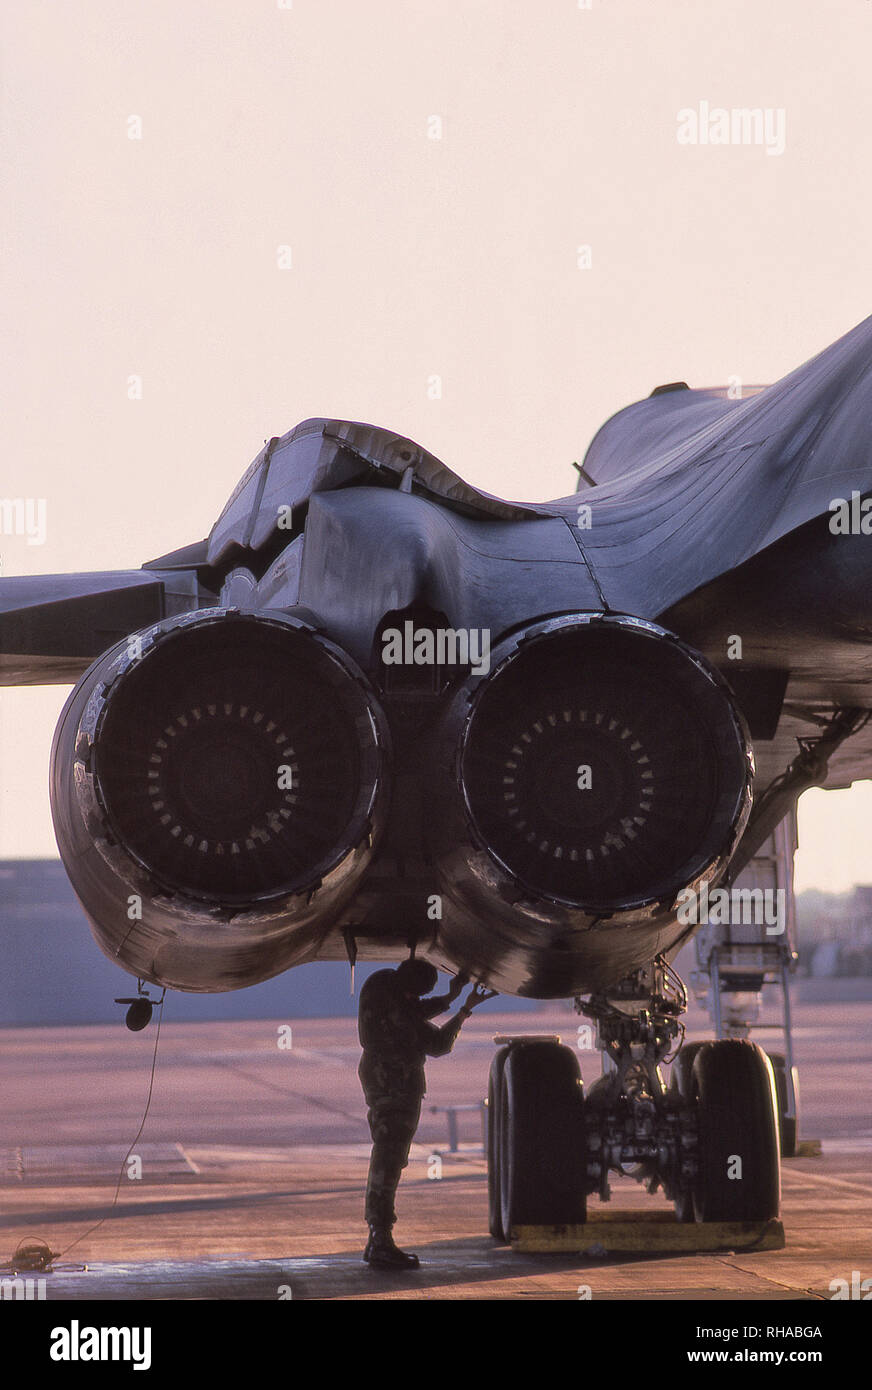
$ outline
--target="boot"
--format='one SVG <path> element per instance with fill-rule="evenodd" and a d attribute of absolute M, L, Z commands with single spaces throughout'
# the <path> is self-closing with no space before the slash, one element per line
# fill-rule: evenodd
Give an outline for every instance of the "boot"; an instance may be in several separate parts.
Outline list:
<path fill-rule="evenodd" d="M 363 1257 L 371 1268 L 392 1269 L 418 1269 L 420 1259 L 414 1254 L 401 1251 L 394 1243 L 390 1227 L 370 1226 L 370 1236 Z"/>

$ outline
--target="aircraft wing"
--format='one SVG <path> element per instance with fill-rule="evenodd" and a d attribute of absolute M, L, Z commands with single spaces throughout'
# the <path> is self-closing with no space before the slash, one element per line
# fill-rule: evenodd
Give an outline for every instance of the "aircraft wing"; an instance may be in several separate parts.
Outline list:
<path fill-rule="evenodd" d="M 217 600 L 199 583 L 196 561 L 204 557 L 204 543 L 163 559 L 163 568 L 13 577 L 0 580 L 0 686 L 65 684 L 74 683 L 101 653 L 125 636 L 134 633 L 170 615 L 202 607 Z"/>

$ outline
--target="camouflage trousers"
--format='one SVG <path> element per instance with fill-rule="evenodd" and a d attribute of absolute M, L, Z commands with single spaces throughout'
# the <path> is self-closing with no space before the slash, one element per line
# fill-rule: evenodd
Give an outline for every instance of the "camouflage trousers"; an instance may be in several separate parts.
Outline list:
<path fill-rule="evenodd" d="M 366 1193 L 365 1219 L 368 1224 L 384 1228 L 391 1228 L 396 1221 L 395 1196 L 402 1172 L 407 1165 L 411 1144 L 418 1126 L 424 1090 L 422 1073 L 377 1062 L 367 1064 L 361 1063 L 360 1074 L 368 1109 L 368 1121 L 373 1143 Z"/>

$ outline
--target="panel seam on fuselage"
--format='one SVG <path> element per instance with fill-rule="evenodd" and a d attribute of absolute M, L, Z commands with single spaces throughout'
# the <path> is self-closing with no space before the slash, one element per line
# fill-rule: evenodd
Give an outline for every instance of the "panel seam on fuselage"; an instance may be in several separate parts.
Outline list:
<path fill-rule="evenodd" d="M 572 526 L 565 516 L 561 516 L 561 519 L 570 531 L 593 584 L 597 591 L 603 610 L 612 611 L 591 562 L 585 552 L 576 528 Z"/>

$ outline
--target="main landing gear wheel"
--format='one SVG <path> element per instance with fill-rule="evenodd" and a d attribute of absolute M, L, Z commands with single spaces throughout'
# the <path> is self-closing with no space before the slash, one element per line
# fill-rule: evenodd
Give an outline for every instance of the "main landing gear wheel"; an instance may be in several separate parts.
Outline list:
<path fill-rule="evenodd" d="M 694 1211 L 697 1222 L 744 1221 L 764 1221 L 778 1216 L 780 1203 L 780 1158 L 778 1108 L 773 1070 L 765 1053 L 757 1045 L 745 1040 L 723 1040 L 701 1046 L 692 1062 L 691 1087 L 696 1099 L 699 1131 L 697 1179 L 693 1194 Z"/>
<path fill-rule="evenodd" d="M 684 1043 L 672 1065 L 670 1081 L 670 1088 L 672 1092 L 686 1102 L 691 1101 L 693 1095 L 691 1078 L 694 1059 L 704 1043 L 700 1042 Z M 692 1223 L 695 1219 L 692 1193 L 687 1189 L 677 1194 L 674 1201 L 677 1220 L 681 1223 Z"/>
<path fill-rule="evenodd" d="M 586 1151 L 582 1084 L 577 1057 L 570 1049 L 551 1042 L 537 1041 L 510 1046 L 502 1068 L 498 1140 L 500 1210 L 503 1239 L 510 1240 L 513 1228 L 522 1225 L 581 1225 L 586 1220 Z"/>
<path fill-rule="evenodd" d="M 489 1075 L 487 1107 L 487 1147 L 489 1232 L 496 1241 L 504 1242 L 506 1238 L 502 1226 L 500 1175 L 500 1127 L 503 1071 L 509 1048 L 505 1046 L 494 1055 L 491 1063 Z"/>
<path fill-rule="evenodd" d="M 795 1066 L 791 1069 L 792 1073 L 794 1104 L 794 1114 L 788 1114 L 789 1102 L 788 1075 L 785 1056 L 779 1053 L 769 1053 L 769 1058 L 774 1072 L 779 1116 L 782 1157 L 795 1157 L 797 1150 L 800 1101 L 798 1070 Z"/>

